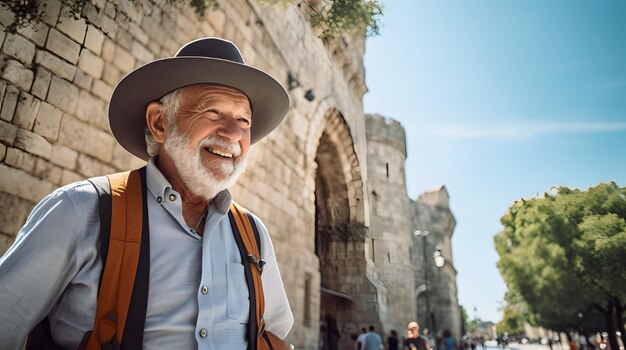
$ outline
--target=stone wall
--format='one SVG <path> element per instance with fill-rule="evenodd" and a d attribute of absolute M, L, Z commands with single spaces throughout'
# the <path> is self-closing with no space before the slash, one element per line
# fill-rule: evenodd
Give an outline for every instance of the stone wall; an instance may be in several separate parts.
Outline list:
<path fill-rule="evenodd" d="M 14 35 L 4 30 L 13 22 L 13 14 L 0 7 L 0 44 L 2 49 L 0 87 L 0 251 L 6 251 L 34 205 L 46 195 L 59 186 L 85 178 L 140 166 L 142 162 L 120 148 L 108 131 L 107 104 L 114 87 L 121 77 L 136 67 L 156 58 L 172 56 L 185 42 L 204 36 L 219 36 L 231 40 L 240 48 L 246 62 L 266 71 L 287 87 L 289 74 L 299 82 L 290 91 L 291 109 L 285 122 L 271 135 L 252 148 L 249 170 L 233 190 L 235 198 L 262 218 L 272 235 L 278 260 L 295 318 L 295 324 L 289 338 L 298 348 L 317 348 L 320 319 L 320 263 L 315 251 L 315 194 L 318 150 L 324 132 L 334 138 L 330 146 L 338 156 L 329 166 L 338 166 L 348 205 L 347 216 L 351 222 L 368 225 L 367 175 L 364 171 L 366 151 L 362 96 L 365 91 L 363 65 L 364 36 L 344 37 L 332 42 L 322 42 L 308 23 L 308 6 L 262 6 L 252 0 L 217 1 L 218 7 L 206 11 L 202 20 L 189 8 L 173 8 L 163 0 L 140 0 L 141 6 L 135 6 L 129 1 L 92 0 L 85 5 L 84 14 L 88 19 L 74 19 L 58 0 L 46 0 L 42 2 L 43 22 L 19 29 Z M 309 89 L 314 95 L 313 101 L 303 98 Z M 365 254 L 361 243 L 354 254 Z"/>

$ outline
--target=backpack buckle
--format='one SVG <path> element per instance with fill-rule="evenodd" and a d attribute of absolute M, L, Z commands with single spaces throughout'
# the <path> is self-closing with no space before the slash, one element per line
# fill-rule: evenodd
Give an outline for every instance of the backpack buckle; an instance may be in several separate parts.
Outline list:
<path fill-rule="evenodd" d="M 266 264 L 265 260 L 261 259 L 256 260 L 254 256 L 252 254 L 248 254 L 248 258 L 250 262 L 251 263 L 256 266 L 258 270 L 262 273 L 264 265 Z"/>

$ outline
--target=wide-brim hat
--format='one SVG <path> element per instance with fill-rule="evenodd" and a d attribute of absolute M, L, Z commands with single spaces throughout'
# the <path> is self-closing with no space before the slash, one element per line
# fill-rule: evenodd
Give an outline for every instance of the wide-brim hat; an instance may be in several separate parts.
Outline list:
<path fill-rule="evenodd" d="M 145 160 L 149 159 L 145 141 L 146 109 L 148 104 L 179 88 L 195 84 L 206 83 L 226 85 L 239 90 L 247 96 L 251 105 L 252 112 L 251 143 L 253 144 L 267 135 L 279 125 L 285 117 L 289 108 L 289 98 L 287 93 L 278 81 L 268 74 L 245 63 L 239 50 L 232 42 L 219 38 L 202 38 L 191 42 L 183 46 L 174 57 L 155 60 L 136 69 L 125 76 L 114 89 L 109 106 L 109 122 L 113 135 L 122 147 L 134 155 Z"/>

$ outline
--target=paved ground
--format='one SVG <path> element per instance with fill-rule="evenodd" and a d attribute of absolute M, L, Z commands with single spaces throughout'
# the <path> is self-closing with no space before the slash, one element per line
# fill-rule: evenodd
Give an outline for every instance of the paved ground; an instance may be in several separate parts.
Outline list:
<path fill-rule="evenodd" d="M 534 343 L 530 344 L 509 343 L 504 350 L 551 350 L 547 345 L 537 344 Z M 489 341 L 485 343 L 488 350 L 502 349 L 502 347 L 498 347 L 496 341 Z M 482 350 L 479 345 L 476 350 Z M 561 350 L 569 350 L 569 348 L 565 349 L 561 348 Z M 557 347 L 553 350 L 559 350 Z"/>
<path fill-rule="evenodd" d="M 508 344 L 507 349 L 516 350 L 549 350 L 549 347 L 546 345 L 531 343 L 533 344 L 525 344 L 512 343 Z"/>

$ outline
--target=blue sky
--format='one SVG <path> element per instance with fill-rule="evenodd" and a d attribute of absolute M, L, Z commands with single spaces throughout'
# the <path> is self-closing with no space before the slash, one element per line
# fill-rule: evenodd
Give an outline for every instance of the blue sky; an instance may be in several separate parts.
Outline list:
<path fill-rule="evenodd" d="M 382 1 L 385 7 L 381 34 L 367 39 L 365 59 L 366 80 L 369 91 L 364 98 L 365 113 L 378 113 L 400 121 L 406 129 L 408 149 L 407 170 L 407 188 L 411 198 L 438 184 L 446 184 L 451 197 L 451 206 L 458 222 L 453 241 L 459 300 L 473 319 L 475 306 L 480 319 L 498 322 L 501 317 L 500 308 L 506 288 L 495 265 L 497 260 L 492 238 L 501 228 L 499 220 L 514 200 L 542 193 L 555 184 L 584 189 L 602 182 L 616 181 L 621 187 L 626 185 L 626 1 L 538 0 Z"/>

